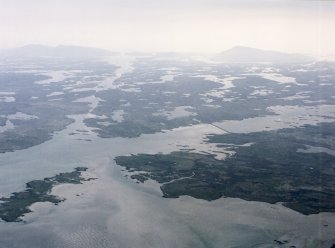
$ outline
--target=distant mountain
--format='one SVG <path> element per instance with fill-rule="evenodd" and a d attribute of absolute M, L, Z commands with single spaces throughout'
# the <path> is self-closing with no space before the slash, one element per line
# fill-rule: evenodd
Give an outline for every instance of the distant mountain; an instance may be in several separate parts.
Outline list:
<path fill-rule="evenodd" d="M 27 45 L 22 47 L 0 51 L 0 57 L 53 57 L 76 58 L 99 57 L 106 56 L 114 54 L 107 50 L 95 48 L 88 47 L 74 46 L 68 46 L 60 45 L 55 47 L 42 45 Z"/>
<path fill-rule="evenodd" d="M 273 51 L 263 50 L 254 48 L 239 46 L 237 46 L 216 55 L 213 59 L 218 61 L 230 63 L 259 63 L 263 62 L 278 63 L 298 63 L 310 61 L 314 60 L 313 58 L 306 56 L 298 54 L 291 54 Z"/>

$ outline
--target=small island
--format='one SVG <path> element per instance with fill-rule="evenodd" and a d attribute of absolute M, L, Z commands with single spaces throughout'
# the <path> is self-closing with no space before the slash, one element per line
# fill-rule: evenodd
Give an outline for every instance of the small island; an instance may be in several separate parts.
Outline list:
<path fill-rule="evenodd" d="M 31 181 L 26 184 L 26 190 L 19 192 L 13 193 L 10 197 L 6 198 L 7 197 L 0 198 L 0 218 L 7 222 L 18 222 L 22 221 L 21 217 L 25 214 L 32 211 L 28 208 L 33 204 L 39 202 L 50 202 L 56 205 L 61 202 L 65 200 L 54 195 L 51 195 L 50 193 L 53 187 L 60 184 L 80 184 L 84 181 L 90 180 L 93 178 L 86 179 L 82 177 L 82 173 L 88 169 L 84 167 L 77 167 L 74 171 L 65 173 L 60 173 L 53 177 L 45 178 L 42 180 L 35 180 Z"/>

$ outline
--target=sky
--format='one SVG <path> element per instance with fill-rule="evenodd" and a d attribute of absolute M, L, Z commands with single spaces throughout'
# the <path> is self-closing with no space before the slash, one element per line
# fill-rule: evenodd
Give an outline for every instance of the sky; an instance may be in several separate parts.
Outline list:
<path fill-rule="evenodd" d="M 287 52 L 301 53 L 316 56 L 335 55 L 335 0 L 320 1 L 314 0 L 0 0 L 0 49 L 12 48 L 29 44 L 62 45 L 73 45 L 90 46 L 108 49 L 114 51 L 165 52 L 219 52 L 237 45 Z"/>

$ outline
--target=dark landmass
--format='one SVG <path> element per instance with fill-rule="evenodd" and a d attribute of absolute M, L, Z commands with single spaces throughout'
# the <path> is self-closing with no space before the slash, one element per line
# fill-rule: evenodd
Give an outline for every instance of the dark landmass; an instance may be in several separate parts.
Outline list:
<path fill-rule="evenodd" d="M 37 55 L 53 51 L 64 51 L 71 50 L 86 55 L 96 52 L 101 57 L 79 58 L 74 55 L 69 58 L 47 56 L 35 57 L 25 56 L 0 58 L 0 92 L 14 92 L 15 102 L 7 102 L 0 99 L 0 127 L 6 124 L 6 116 L 20 112 L 39 117 L 32 120 L 14 120 L 15 129 L 0 133 L 0 152 L 14 151 L 39 144 L 51 138 L 54 132 L 64 129 L 72 120 L 67 116 L 87 113 L 90 104 L 75 101 L 81 98 L 95 96 L 101 99 L 97 108 L 83 122 L 102 138 L 119 137 L 137 137 L 143 134 L 150 134 L 179 127 L 201 123 L 211 123 L 224 120 L 236 120 L 273 114 L 267 107 L 281 105 L 293 105 L 310 106 L 335 103 L 333 81 L 334 83 L 334 62 L 299 63 L 287 65 L 249 64 L 212 64 L 190 59 L 186 62 L 179 59 L 167 59 L 163 54 L 136 58 L 133 65 L 134 70 L 124 74 L 113 83 L 120 88 L 97 91 L 93 88 L 107 78 L 113 76 L 117 67 L 100 59 L 106 51 L 77 47 L 47 47 L 33 46 L 22 47 L 22 51 L 41 50 Z M 270 68 L 271 72 L 295 78 L 298 84 L 282 84 L 253 74 L 262 73 Z M 64 71 L 67 79 L 43 85 L 35 83 L 50 77 L 41 74 L 37 71 L 45 72 Z M 173 111 L 179 107 L 187 107 L 190 115 L 168 118 L 164 113 Z M 228 77 L 243 77 L 233 81 L 233 87 L 226 89 L 221 80 Z M 175 77 L 170 81 L 165 81 L 161 78 L 170 73 L 168 68 L 174 68 Z M 113 111 L 124 110 L 122 121 L 113 119 Z M 219 81 L 206 79 L 206 75 L 217 77 Z M 51 95 L 55 92 L 61 92 L 63 95 Z"/>
<path fill-rule="evenodd" d="M 90 104 L 81 102 L 76 102 L 76 100 L 93 95 L 96 91 L 90 90 L 79 92 L 72 92 L 71 90 L 74 84 L 76 89 L 84 87 L 92 86 L 92 81 L 103 78 L 108 75 L 112 75 L 117 67 L 108 63 L 93 59 L 87 60 L 66 60 L 58 58 L 30 58 L 22 61 L 18 59 L 8 59 L 4 61 L 4 65 L 0 69 L 0 126 L 4 126 L 7 120 L 7 116 L 14 115 L 18 112 L 35 117 L 30 119 L 11 119 L 14 128 L 0 133 L 0 153 L 10 152 L 31 147 L 42 143 L 52 138 L 54 133 L 62 130 L 74 121 L 68 115 L 84 114 L 88 112 Z M 49 76 L 39 74 L 34 70 L 47 72 L 58 71 L 68 71 L 66 79 L 43 85 L 38 84 L 39 81 L 49 79 Z M 15 101 L 9 102 L 1 101 L 1 92 L 10 92 Z M 62 96 L 51 96 L 55 92 L 62 92 Z M 82 81 L 79 86 L 76 81 Z M 31 65 L 35 68 L 31 72 Z"/>
<path fill-rule="evenodd" d="M 0 152 L 14 151 L 39 144 L 51 138 L 53 133 L 63 129 L 73 121 L 67 115 L 83 114 L 88 112 L 88 103 L 78 103 L 78 99 L 94 95 L 102 100 L 92 114 L 83 122 L 101 137 L 105 138 L 116 137 L 137 137 L 143 134 L 150 134 L 179 127 L 201 123 L 211 123 L 224 120 L 236 120 L 273 114 L 267 108 L 271 106 L 282 105 L 318 105 L 322 99 L 322 104 L 334 104 L 333 69 L 335 63 L 327 62 L 320 62 L 313 64 L 310 68 L 303 64 L 293 64 L 288 66 L 276 65 L 273 69 L 277 73 L 295 78 L 298 84 L 283 84 L 254 75 L 246 75 L 247 72 L 259 73 L 267 69 L 269 65 L 210 64 L 203 62 L 191 60 L 187 63 L 177 60 L 164 59 L 158 56 L 137 58 L 134 63 L 134 70 L 123 75 L 113 83 L 120 88 L 104 90 L 97 92 L 93 89 L 100 82 L 113 75 L 117 67 L 97 59 L 79 59 L 74 56 L 73 58 L 46 57 L 32 58 L 7 58 L 2 60 L 3 66 L 0 70 L 0 91 L 4 92 L 9 91 L 14 92 L 15 102 L 0 101 L 0 127 L 6 123 L 6 116 L 18 112 L 34 115 L 39 118 L 31 120 L 15 120 L 15 129 L 0 133 L 0 140 L 4 141 L 0 146 Z M 35 84 L 41 80 L 48 79 L 48 76 L 36 73 L 36 71 L 66 71 L 67 78 L 61 81 L 43 85 Z M 206 79 L 200 75 L 213 75 L 221 79 L 229 77 L 243 77 L 233 81 L 234 87 L 225 90 L 222 83 Z M 174 118 L 168 117 L 161 113 L 172 112 L 177 108 L 182 106 L 187 108 L 191 115 L 179 116 Z M 172 81 L 163 82 L 160 78 L 167 74 L 165 68 L 177 67 L 176 74 Z M 124 110 L 122 122 L 113 118 L 113 111 Z M 64 94 L 51 96 L 53 92 L 61 92 Z M 257 95 L 257 90 L 266 93 Z M 82 87 L 84 91 L 72 91 L 72 89 L 80 90 Z M 30 136 L 34 132 L 39 135 Z"/>
<path fill-rule="evenodd" d="M 273 67 L 274 72 L 285 76 L 295 78 L 297 83 L 288 84 L 266 79 L 252 73 L 261 73 L 269 67 L 269 65 L 241 64 L 232 64 L 228 65 L 203 63 L 194 61 L 184 63 L 177 61 L 169 61 L 154 57 L 150 58 L 138 58 L 135 62 L 133 71 L 124 75 L 113 84 L 121 86 L 117 88 L 99 92 L 95 95 L 103 100 L 93 112 L 96 116 L 105 116 L 103 123 L 100 117 L 94 117 L 86 118 L 84 123 L 91 128 L 102 138 L 119 137 L 137 137 L 143 134 L 150 134 L 179 127 L 202 123 L 211 123 L 226 120 L 237 120 L 274 114 L 267 108 L 273 106 L 285 106 L 289 105 L 312 106 L 323 104 L 335 104 L 333 96 L 335 92 L 333 85 L 334 76 L 333 69 L 334 63 L 315 63 L 310 71 L 303 64 L 277 65 Z M 233 81 L 234 88 L 224 89 L 223 84 L 217 81 L 211 81 L 200 75 L 213 75 L 221 79 L 229 77 L 242 77 Z M 169 118 L 161 113 L 168 112 L 173 112 L 177 107 L 187 107 L 190 115 Z M 170 68 L 176 66 L 178 74 L 172 80 L 165 82 L 160 79 L 167 73 L 161 68 Z M 123 110 L 123 121 L 118 121 L 113 118 L 113 111 Z M 252 71 L 250 75 L 245 73 Z"/>
<path fill-rule="evenodd" d="M 334 149 L 335 143 L 333 132 L 335 128 L 335 123 L 323 123 L 317 126 L 307 126 L 300 128 L 284 129 L 277 131 L 263 132 L 244 134 L 235 134 L 213 135 L 209 137 L 209 142 L 217 143 L 222 146 L 230 147 L 235 144 L 232 148 L 236 154 L 224 160 L 218 160 L 211 155 L 183 152 L 175 152 L 166 155 L 162 154 L 149 155 L 143 154 L 117 157 L 116 162 L 128 170 L 141 171 L 136 175 L 130 177 L 142 182 L 150 178 L 162 184 L 161 188 L 164 197 L 175 198 L 185 194 L 193 197 L 208 200 L 214 200 L 224 196 L 271 203 L 283 202 L 285 206 L 304 214 L 313 214 L 321 212 L 335 212 L 335 190 L 335 157 L 326 153 L 302 153 L 297 150 L 306 148 L 306 145 L 314 145 Z M 237 146 L 252 142 L 251 146 Z"/>
<path fill-rule="evenodd" d="M 35 180 L 27 183 L 25 191 L 13 193 L 10 197 L 6 198 L 7 197 L 0 198 L 0 218 L 7 222 L 17 222 L 22 221 L 20 217 L 27 213 L 32 211 L 28 208 L 33 204 L 39 202 L 50 202 L 56 205 L 61 202 L 65 200 L 58 197 L 50 194 L 53 187 L 60 184 L 79 184 L 83 181 L 91 180 L 94 178 L 84 179 L 80 174 L 88 169 L 84 167 L 77 167 L 74 171 L 66 173 L 61 173 L 53 177 L 47 178 L 42 179 L 44 180 Z"/>

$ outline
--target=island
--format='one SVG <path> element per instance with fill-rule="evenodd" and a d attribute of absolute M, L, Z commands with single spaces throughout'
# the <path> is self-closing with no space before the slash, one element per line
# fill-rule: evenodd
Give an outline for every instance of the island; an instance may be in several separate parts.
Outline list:
<path fill-rule="evenodd" d="M 21 217 L 32 211 L 28 208 L 33 204 L 39 202 L 50 202 L 56 205 L 66 199 L 50 194 L 53 187 L 57 185 L 64 184 L 80 184 L 84 181 L 88 181 L 94 178 L 90 178 L 86 179 L 82 177 L 82 173 L 88 169 L 84 167 L 77 167 L 74 171 L 70 172 L 62 173 L 56 175 L 56 176 L 45 178 L 42 180 L 34 180 L 27 183 L 25 191 L 17 192 L 13 193 L 10 197 L 6 197 L 0 198 L 0 218 L 7 222 L 18 222 L 22 221 Z"/>

